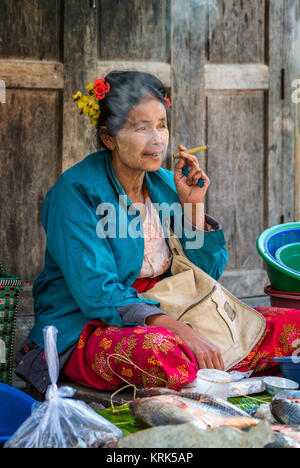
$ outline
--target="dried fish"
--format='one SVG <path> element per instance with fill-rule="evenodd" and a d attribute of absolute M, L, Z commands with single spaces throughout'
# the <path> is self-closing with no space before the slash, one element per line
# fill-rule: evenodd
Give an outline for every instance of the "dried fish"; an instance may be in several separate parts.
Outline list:
<path fill-rule="evenodd" d="M 130 410 L 137 419 L 150 426 L 182 424 L 197 421 L 201 428 L 206 429 L 221 426 L 230 426 L 240 428 L 248 426 L 256 425 L 258 421 L 228 402 L 203 395 L 201 400 L 197 401 L 174 395 L 160 395 L 147 398 L 139 398 L 133 401 L 129 404 Z"/>
<path fill-rule="evenodd" d="M 275 437 L 275 441 L 270 445 L 265 448 L 300 448 L 300 427 L 298 426 L 275 425 L 271 425 L 274 432 Z"/>

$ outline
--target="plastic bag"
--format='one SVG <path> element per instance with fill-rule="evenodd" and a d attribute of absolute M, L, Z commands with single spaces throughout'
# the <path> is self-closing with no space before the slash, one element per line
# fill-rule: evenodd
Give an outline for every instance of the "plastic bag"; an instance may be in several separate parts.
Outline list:
<path fill-rule="evenodd" d="M 85 402 L 70 398 L 77 392 L 71 387 L 57 387 L 57 383 L 59 372 L 59 364 L 56 346 L 57 329 L 51 325 L 43 330 L 44 334 L 45 352 L 51 384 L 47 389 L 45 402 L 41 403 L 37 402 L 33 404 L 31 416 L 24 422 L 10 439 L 5 443 L 4 448 L 97 448 L 116 443 L 118 439 L 122 437 L 122 431 L 110 422 L 98 414 L 88 406 Z"/>

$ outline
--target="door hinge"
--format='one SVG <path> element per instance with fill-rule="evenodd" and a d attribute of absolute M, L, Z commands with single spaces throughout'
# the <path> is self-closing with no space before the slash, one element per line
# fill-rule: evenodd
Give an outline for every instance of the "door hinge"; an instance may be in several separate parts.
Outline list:
<path fill-rule="evenodd" d="M 281 100 L 285 100 L 285 69 L 282 69 L 281 72 Z"/>

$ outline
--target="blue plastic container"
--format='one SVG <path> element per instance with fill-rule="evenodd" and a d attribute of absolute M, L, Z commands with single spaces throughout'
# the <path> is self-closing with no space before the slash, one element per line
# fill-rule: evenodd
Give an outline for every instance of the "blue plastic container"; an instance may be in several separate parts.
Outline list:
<path fill-rule="evenodd" d="M 278 261 L 285 266 L 291 269 L 300 273 L 300 242 L 289 244 L 288 244 L 281 247 L 277 250 L 275 256 Z"/>
<path fill-rule="evenodd" d="M 279 262 L 276 258 L 276 252 L 283 246 L 300 242 L 300 223 L 288 223 L 280 225 L 274 226 L 264 231 L 257 239 L 257 250 L 266 263 L 268 276 L 271 284 L 272 289 L 284 292 L 291 292 L 300 293 L 300 272 L 291 269 Z"/>
<path fill-rule="evenodd" d="M 36 400 L 20 390 L 6 384 L 0 383 L 0 446 L 10 438 L 27 418 L 31 415 L 31 409 L 32 405 Z"/>
<path fill-rule="evenodd" d="M 284 377 L 288 379 L 298 383 L 300 386 L 300 358 L 298 357 L 294 357 L 290 356 L 288 357 L 279 357 L 273 358 L 273 361 L 277 362 L 280 364 L 280 368 L 282 373 Z"/>

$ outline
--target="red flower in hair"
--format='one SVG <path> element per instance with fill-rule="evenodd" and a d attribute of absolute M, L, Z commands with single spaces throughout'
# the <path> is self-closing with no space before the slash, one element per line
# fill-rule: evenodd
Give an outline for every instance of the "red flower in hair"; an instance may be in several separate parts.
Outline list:
<path fill-rule="evenodd" d="M 164 98 L 167 103 L 167 104 L 170 109 L 171 105 L 169 98 L 168 99 L 167 94 Z"/>
<path fill-rule="evenodd" d="M 110 90 L 110 84 L 105 82 L 105 81 L 102 77 L 101 79 L 97 79 L 94 83 L 94 88 L 97 99 L 103 99 L 108 91 Z"/>

